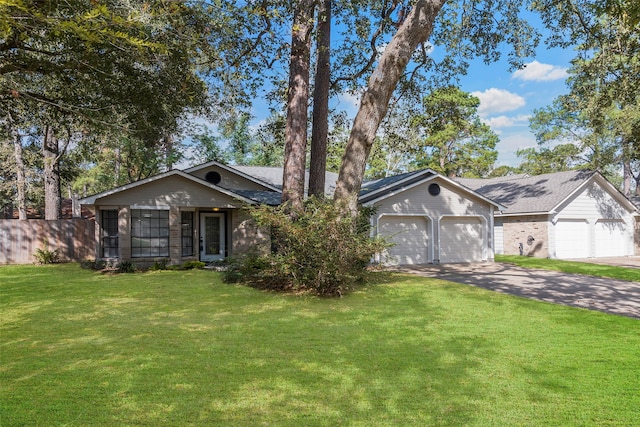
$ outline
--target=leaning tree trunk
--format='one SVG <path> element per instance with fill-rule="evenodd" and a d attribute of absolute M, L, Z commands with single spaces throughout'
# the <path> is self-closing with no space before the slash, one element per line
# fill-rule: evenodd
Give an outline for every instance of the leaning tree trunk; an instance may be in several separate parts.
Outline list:
<path fill-rule="evenodd" d="M 61 189 L 60 184 L 59 155 L 59 149 L 58 140 L 52 127 L 47 125 L 44 130 L 44 140 L 42 145 L 44 166 L 44 183 L 45 205 L 45 220 L 56 220 L 61 218 Z"/>
<path fill-rule="evenodd" d="M 309 175 L 309 195 L 324 196 L 327 153 L 329 98 L 330 74 L 330 42 L 331 20 L 331 0 L 324 0 L 319 3 L 318 17 L 317 62 L 314 84 L 311 149 Z"/>
<path fill-rule="evenodd" d="M 434 21 L 446 0 L 418 0 L 385 49 L 376 68 L 369 80 L 368 86 L 362 97 L 359 110 L 356 116 L 342 160 L 334 197 L 335 201 L 344 205 L 351 215 L 355 216 L 358 210 L 357 199 L 362 183 L 366 165 L 377 130 L 386 113 L 391 96 L 414 51 L 418 45 L 426 41 L 432 33 Z"/>
<path fill-rule="evenodd" d="M 297 4 L 293 20 L 289 86 L 285 135 L 285 152 L 282 194 L 282 204 L 289 203 L 289 207 L 293 213 L 302 209 L 304 194 L 307 135 L 307 107 L 309 92 L 310 37 L 313 26 L 313 18 L 314 0 L 300 0 Z"/>

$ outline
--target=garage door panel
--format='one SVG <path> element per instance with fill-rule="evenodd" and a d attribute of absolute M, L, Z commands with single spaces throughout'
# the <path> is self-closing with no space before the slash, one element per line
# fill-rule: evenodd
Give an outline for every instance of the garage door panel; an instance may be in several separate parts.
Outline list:
<path fill-rule="evenodd" d="M 574 258 L 585 258 L 589 256 L 589 237 L 587 222 L 583 220 L 578 220 L 562 219 L 557 222 L 555 227 L 556 231 L 556 257 L 561 259 Z"/>
<path fill-rule="evenodd" d="M 596 240 L 595 253 L 595 257 L 623 256 L 626 255 L 625 243 L 626 227 L 625 223 L 623 221 L 615 220 L 600 220 L 595 225 L 595 242 Z"/>
<path fill-rule="evenodd" d="M 385 216 L 380 219 L 379 224 L 379 230 L 380 234 L 388 239 L 394 246 L 388 249 L 382 261 L 386 264 L 423 264 L 429 262 L 428 252 L 429 244 L 428 222 L 424 217 L 410 216 Z"/>
<path fill-rule="evenodd" d="M 482 224 L 478 218 L 446 218 L 441 220 L 440 227 L 440 263 L 475 262 L 483 260 L 483 228 Z"/>

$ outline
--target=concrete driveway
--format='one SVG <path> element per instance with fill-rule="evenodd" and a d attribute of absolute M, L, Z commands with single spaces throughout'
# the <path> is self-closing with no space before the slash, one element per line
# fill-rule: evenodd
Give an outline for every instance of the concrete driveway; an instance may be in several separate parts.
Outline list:
<path fill-rule="evenodd" d="M 585 308 L 640 319 L 640 282 L 631 282 L 544 270 L 528 269 L 508 264 L 498 263 L 474 263 L 472 264 L 420 265 L 395 267 L 394 270 L 475 286 L 499 292 L 565 305 Z"/>
<path fill-rule="evenodd" d="M 613 257 L 595 258 L 569 259 L 566 261 L 571 261 L 591 263 L 598 264 L 618 266 L 630 268 L 640 268 L 640 256 L 630 256 L 626 257 Z"/>

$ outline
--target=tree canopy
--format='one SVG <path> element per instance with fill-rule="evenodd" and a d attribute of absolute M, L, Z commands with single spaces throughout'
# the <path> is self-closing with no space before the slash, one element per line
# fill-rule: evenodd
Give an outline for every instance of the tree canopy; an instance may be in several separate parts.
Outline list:
<path fill-rule="evenodd" d="M 498 154 L 495 149 L 498 137 L 487 125 L 483 123 L 477 113 L 477 109 L 480 103 L 479 99 L 454 87 L 449 87 L 434 91 L 424 99 L 424 114 L 415 118 L 413 124 L 421 129 L 424 135 L 424 139 L 419 146 L 413 146 L 410 151 L 414 153 L 413 165 L 418 168 L 428 167 L 449 177 L 463 176 L 468 177 L 484 177 L 492 170 Z"/>
<path fill-rule="evenodd" d="M 25 147 L 27 138 L 35 137 L 33 147 L 50 150 L 52 161 L 61 161 L 69 150 L 78 150 L 70 161 L 82 162 L 83 168 L 69 168 L 88 182 L 110 170 L 128 169 L 110 180 L 133 179 L 171 167 L 185 149 L 181 144 L 186 121 L 200 114 L 219 123 L 233 124 L 228 133 L 195 133 L 193 140 L 205 148 L 206 158 L 232 159 L 217 143 L 230 140 L 235 162 L 288 165 L 289 152 L 283 155 L 286 134 L 281 107 L 292 92 L 287 87 L 291 42 L 290 34 L 307 26 L 303 33 L 309 71 L 331 63 L 328 89 L 314 84 L 323 74 L 318 72 L 301 91 L 309 94 L 314 87 L 313 102 L 328 92 L 361 94 L 360 110 L 350 131 L 329 128 L 330 150 L 342 145 L 340 153 L 334 152 L 328 166 L 341 170 L 335 198 L 352 204 L 365 174 L 380 175 L 385 167 L 398 170 L 407 157 L 393 150 L 415 144 L 416 132 L 408 130 L 408 119 L 416 114 L 393 113 L 404 104 L 420 105 L 422 94 L 442 95 L 466 70 L 474 57 L 490 63 L 505 55 L 514 69 L 532 56 L 541 37 L 527 20 L 526 8 L 539 13 L 552 32 L 549 46 L 576 47 L 578 53 L 572 64 L 570 93 L 556 104 L 571 120 L 572 131 L 589 132 L 595 137 L 580 140 L 600 160 L 609 156 L 610 146 L 600 146 L 611 134 L 620 150 L 615 154 L 629 171 L 637 170 L 638 112 L 638 5 L 629 0 L 518 0 L 514 1 L 420 0 L 413 2 L 367 1 L 323 1 L 333 20 L 330 56 L 321 58 L 322 44 L 310 44 L 322 19 L 316 2 L 304 1 L 305 16 L 294 26 L 294 10 L 304 2 L 261 1 L 174 2 L 61 0 L 23 0 L 0 4 L 0 100 L 3 141 L 16 141 Z M 470 118 L 466 127 L 434 129 L 439 113 L 435 107 L 425 110 L 421 124 L 425 143 L 413 167 L 429 166 L 454 175 L 491 173 L 495 137 L 475 118 Z M 272 103 L 275 115 L 257 132 L 247 127 L 248 111 L 260 90 Z M 449 170 L 433 155 L 456 131 L 467 151 L 449 150 L 449 164 L 463 165 L 471 157 L 477 164 Z M 298 102 L 299 115 L 296 139 L 307 133 L 308 101 Z M 306 149 L 295 151 L 297 172 L 306 165 Z M 470 142 L 487 142 L 482 148 L 470 149 Z M 9 174 L 3 182 L 17 182 L 17 174 Z M 97 167 L 92 179 L 83 169 Z M 116 166 L 109 169 L 96 164 L 105 161 Z M 485 135 L 469 137 L 472 128 Z M 547 136 L 552 126 L 540 124 Z M 337 145 L 335 137 L 347 143 Z"/>
<path fill-rule="evenodd" d="M 639 157 L 640 149 L 640 28 L 638 20 L 638 7 L 635 3 L 624 0 L 609 0 L 603 4 L 586 0 L 575 2 L 564 1 L 552 6 L 549 2 L 535 3 L 541 10 L 548 26 L 552 25 L 566 31 L 558 31 L 552 39 L 553 45 L 575 47 L 577 55 L 572 61 L 568 79 L 569 93 L 556 99 L 550 107 L 537 111 L 532 121 L 532 126 L 538 137 L 540 143 L 557 142 L 563 143 L 569 141 L 577 145 L 579 154 L 583 159 L 581 166 L 606 171 L 607 167 L 621 165 L 624 171 L 624 193 L 629 195 L 631 178 L 635 179 L 637 192 L 640 181 Z"/>

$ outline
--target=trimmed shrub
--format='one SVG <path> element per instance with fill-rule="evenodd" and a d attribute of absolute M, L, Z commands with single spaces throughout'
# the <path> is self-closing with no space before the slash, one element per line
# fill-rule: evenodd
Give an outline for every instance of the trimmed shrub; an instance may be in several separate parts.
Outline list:
<path fill-rule="evenodd" d="M 304 211 L 298 214 L 296 219 L 292 220 L 284 207 L 275 207 L 261 206 L 248 208 L 250 214 L 258 226 L 271 229 L 272 245 L 272 252 L 267 254 L 254 252 L 230 261 L 228 269 L 224 274 L 224 280 L 228 282 L 242 282 L 257 288 L 281 291 L 305 291 L 324 296 L 339 296 L 351 290 L 366 277 L 367 267 L 373 255 L 388 246 L 383 240 L 370 238 L 368 216 L 372 211 L 365 212 L 358 218 L 340 215 L 340 211 L 333 202 L 311 198 L 305 202 Z"/>

